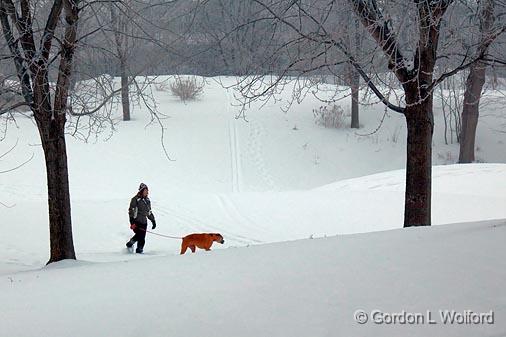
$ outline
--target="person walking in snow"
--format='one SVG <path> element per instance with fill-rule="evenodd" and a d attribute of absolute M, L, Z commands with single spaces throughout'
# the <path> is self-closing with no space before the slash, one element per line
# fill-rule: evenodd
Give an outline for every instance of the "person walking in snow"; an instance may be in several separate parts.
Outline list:
<path fill-rule="evenodd" d="M 151 204 L 148 195 L 149 191 L 147 185 L 141 183 L 139 187 L 138 192 L 131 200 L 128 212 L 129 214 L 130 228 L 134 231 L 135 235 L 126 243 L 127 248 L 132 248 L 136 241 L 137 243 L 136 253 L 143 253 L 143 249 L 145 244 L 145 239 L 147 227 L 147 218 L 152 222 L 152 229 L 156 229 L 156 223 L 155 218 L 151 210 Z"/>

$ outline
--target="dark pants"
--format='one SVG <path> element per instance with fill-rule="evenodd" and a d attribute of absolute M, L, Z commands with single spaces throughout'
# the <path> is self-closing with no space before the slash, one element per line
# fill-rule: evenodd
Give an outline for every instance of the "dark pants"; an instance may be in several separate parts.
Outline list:
<path fill-rule="evenodd" d="M 135 222 L 136 227 L 134 231 L 135 234 L 131 239 L 132 242 L 137 242 L 137 250 L 142 250 L 145 244 L 145 238 L 146 234 L 147 224 L 140 224 L 136 222 L 136 224 Z"/>

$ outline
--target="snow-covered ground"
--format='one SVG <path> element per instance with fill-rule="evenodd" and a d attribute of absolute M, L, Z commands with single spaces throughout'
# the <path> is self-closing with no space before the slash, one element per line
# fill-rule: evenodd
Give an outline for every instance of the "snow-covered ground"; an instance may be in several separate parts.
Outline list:
<path fill-rule="evenodd" d="M 204 254 L 142 258 L 116 263 L 63 262 L 40 270 L 15 274 L 0 278 L 1 323 L 5 336 L 119 336 L 252 336 L 329 336 L 501 336 L 506 335 L 506 294 L 504 290 L 506 251 L 504 247 L 506 236 L 506 221 L 484 222 L 341 236 L 220 250 Z M 356 310 L 364 310 L 369 316 L 377 310 L 385 314 L 401 313 L 422 314 L 427 318 L 424 324 L 382 324 L 371 322 L 361 325 L 354 320 Z M 439 310 L 454 310 L 460 313 L 470 310 L 476 313 L 494 313 L 494 324 L 443 324 Z M 437 324 L 429 324 L 427 310 Z M 374 313 L 375 321 L 384 317 Z"/>
<path fill-rule="evenodd" d="M 363 106 L 361 113 L 361 130 L 326 129 L 314 123 L 312 110 L 323 104 L 310 96 L 284 114 L 279 103 L 269 103 L 261 110 L 254 104 L 247 112 L 247 121 L 233 118 L 238 112 L 231 93 L 210 79 L 199 101 L 183 104 L 165 91 L 154 91 L 160 112 L 168 116 L 163 120 L 165 145 L 173 161 L 167 161 L 160 143 L 161 130 L 142 109 L 134 110 L 132 122 L 118 123 L 112 139 L 105 134 L 87 144 L 68 137 L 69 164 L 75 246 L 79 261 L 42 268 L 48 258 L 48 225 L 44 161 L 35 126 L 28 118 L 18 117 L 16 125 L 10 124 L 6 139 L 0 142 L 0 155 L 18 142 L 16 149 L 0 159 L 0 172 L 15 166 L 34 154 L 34 159 L 20 169 L 0 174 L 0 202 L 11 208 L 0 205 L 3 232 L 0 238 L 0 323 L 10 336 L 138 336 L 197 335 L 226 336 L 350 336 L 435 335 L 456 336 L 506 336 L 505 248 L 505 223 L 506 215 L 506 163 L 504 117 L 494 104 L 485 105 L 477 134 L 478 159 L 487 164 L 455 165 L 459 145 L 444 145 L 442 118 L 437 108 L 434 144 L 433 198 L 433 224 L 450 226 L 401 230 L 404 192 L 405 128 L 402 116 L 389 112 L 378 132 L 370 135 L 383 117 L 382 105 Z M 215 252 L 179 257 L 179 240 L 148 235 L 144 257 L 125 253 L 124 244 L 130 235 L 126 207 L 141 181 L 148 184 L 159 233 L 180 236 L 195 232 L 221 232 L 225 238 L 225 245 L 212 246 Z M 482 326 L 426 325 L 419 327 L 354 323 L 353 314 L 356 309 L 398 311 L 456 310 L 495 311 L 495 324 Z M 346 110 L 348 101 L 339 102 Z M 234 79 L 220 79 L 230 84 Z"/>

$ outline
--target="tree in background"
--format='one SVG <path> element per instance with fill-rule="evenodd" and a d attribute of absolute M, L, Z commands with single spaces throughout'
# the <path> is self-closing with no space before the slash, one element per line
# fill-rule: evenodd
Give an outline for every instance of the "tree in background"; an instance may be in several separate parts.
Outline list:
<path fill-rule="evenodd" d="M 480 59 L 469 67 L 469 74 L 466 81 L 462 113 L 462 127 L 460 137 L 459 163 L 470 163 L 475 161 L 475 146 L 476 132 L 479 116 L 479 108 L 481 96 L 486 79 L 486 71 L 489 63 L 495 61 L 495 57 L 488 55 L 489 47 L 500 34 L 506 30 L 506 26 L 496 26 L 495 0 L 482 0 L 477 2 L 478 9 L 475 18 L 478 22 L 480 39 L 479 40 L 475 58 Z"/>
<path fill-rule="evenodd" d="M 121 99 L 123 115 L 123 121 L 129 121 L 131 117 L 130 116 L 129 78 L 129 52 L 132 47 L 131 30 L 134 25 L 132 25 L 129 18 L 125 13 L 121 13 L 120 9 L 117 4 L 111 1 L 110 6 L 110 16 L 112 29 L 112 33 L 114 37 L 115 51 L 115 55 L 120 65 L 121 91 Z"/>
<path fill-rule="evenodd" d="M 360 75 L 356 68 L 348 64 L 348 76 L 349 84 L 351 92 L 351 128 L 356 128 L 357 130 L 360 126 L 359 119 L 359 105 L 360 97 L 359 99 L 360 89 Z M 356 56 L 360 51 L 363 38 L 360 25 L 360 21 L 355 17 L 350 17 L 350 21 L 347 27 L 346 44 L 349 49 L 351 49 Z"/>

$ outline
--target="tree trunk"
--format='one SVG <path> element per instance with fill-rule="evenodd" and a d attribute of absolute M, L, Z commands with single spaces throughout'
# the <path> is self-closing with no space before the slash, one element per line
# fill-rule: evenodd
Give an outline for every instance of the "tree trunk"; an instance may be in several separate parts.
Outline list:
<path fill-rule="evenodd" d="M 128 121 L 131 119 L 130 114 L 129 90 L 129 87 L 127 71 L 126 60 L 122 59 L 120 61 L 121 83 L 121 95 L 123 114 L 123 121 Z"/>
<path fill-rule="evenodd" d="M 466 81 L 466 90 L 464 94 L 464 101 L 462 115 L 462 126 L 460 140 L 460 144 L 459 163 L 470 163 L 475 161 L 475 143 L 476 131 L 479 115 L 479 106 L 482 90 L 485 83 L 486 65 L 480 61 L 470 66 L 470 72 Z M 495 1 L 491 0 L 481 1 L 480 22 L 481 41 L 479 46 L 479 50 L 483 55 L 487 52 L 490 45 L 497 36 L 493 36 L 492 32 L 494 24 L 496 18 L 494 14 Z"/>
<path fill-rule="evenodd" d="M 52 124 L 48 134 L 43 136 L 42 141 L 46 162 L 48 193 L 49 218 L 50 228 L 50 259 L 47 264 L 65 259 L 76 259 L 73 243 L 71 217 L 71 211 L 66 148 L 66 144 L 63 130 Z"/>
<path fill-rule="evenodd" d="M 351 67 L 351 96 L 352 100 L 351 113 L 351 128 L 359 128 L 359 95 L 360 79 L 360 75 L 355 67 Z M 355 27 L 354 28 L 354 49 L 356 54 L 358 54 L 361 47 L 360 21 L 358 18 L 354 18 Z"/>
<path fill-rule="evenodd" d="M 470 163 L 475 161 L 475 143 L 476 131 L 479 115 L 479 105 L 481 94 L 485 81 L 486 66 L 480 62 L 471 67 L 466 83 L 466 89 L 464 95 L 464 99 L 462 115 L 462 126 L 460 138 L 460 144 L 459 163 Z"/>
<path fill-rule="evenodd" d="M 359 128 L 359 94 L 360 76 L 357 71 L 353 67 L 351 75 L 351 100 L 352 98 L 351 107 L 351 128 Z"/>
<path fill-rule="evenodd" d="M 406 176 L 405 204 L 404 219 L 404 227 L 421 226 L 431 226 L 431 176 L 433 121 L 432 96 L 431 96 L 420 103 L 412 105 L 407 105 L 405 113 L 407 128 L 407 153 Z"/>
<path fill-rule="evenodd" d="M 130 114 L 129 87 L 127 70 L 128 71 L 127 36 L 126 38 L 127 32 L 126 31 L 128 26 L 127 19 L 123 16 L 121 16 L 116 13 L 116 8 L 112 2 L 110 6 L 111 23 L 114 28 L 114 37 L 116 45 L 117 57 L 119 61 L 120 65 L 121 89 L 121 96 L 123 115 L 123 121 L 128 121 L 131 119 Z"/>
<path fill-rule="evenodd" d="M 71 214 L 67 158 L 65 136 L 65 113 L 60 114 L 56 114 L 52 108 L 49 100 L 50 94 L 46 71 L 41 70 L 34 80 L 34 99 L 35 103 L 32 107 L 39 132 L 45 157 L 48 194 L 49 228 L 50 234 L 50 258 L 47 264 L 65 259 L 76 259 L 73 243 L 71 219 Z"/>

